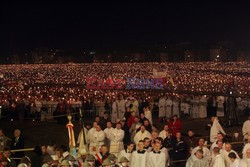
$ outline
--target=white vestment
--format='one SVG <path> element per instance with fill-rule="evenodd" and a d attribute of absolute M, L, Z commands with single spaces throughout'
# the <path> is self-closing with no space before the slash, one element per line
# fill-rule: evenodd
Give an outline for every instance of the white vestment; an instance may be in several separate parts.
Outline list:
<path fill-rule="evenodd" d="M 240 163 L 239 167 L 249 167 L 250 165 L 250 159 L 249 158 L 247 159 L 242 159 L 240 162 Z"/>
<path fill-rule="evenodd" d="M 248 134 L 250 134 L 250 120 L 246 120 L 248 121 L 245 121 L 242 128 L 242 132 L 245 140 L 246 139 L 247 139 Z"/>
<path fill-rule="evenodd" d="M 117 101 L 118 113 L 118 119 L 122 120 L 124 118 L 125 110 L 126 112 L 125 107 L 125 100 L 119 100 Z"/>
<path fill-rule="evenodd" d="M 110 153 L 115 154 L 117 156 L 120 151 L 123 150 L 124 150 L 123 140 L 125 132 L 124 134 L 124 131 L 122 129 L 118 129 L 116 128 L 112 130 L 111 136 L 110 149 Z"/>
<path fill-rule="evenodd" d="M 173 102 L 173 115 L 177 115 L 179 117 L 180 116 L 179 107 L 179 101 L 175 100 Z"/>
<path fill-rule="evenodd" d="M 198 97 L 193 97 L 195 98 L 191 100 L 192 104 L 192 109 L 190 115 L 191 118 L 198 118 L 199 116 L 199 101 Z"/>
<path fill-rule="evenodd" d="M 232 163 L 231 163 L 230 167 L 239 167 L 240 161 L 240 159 L 234 159 L 236 160 Z"/>
<path fill-rule="evenodd" d="M 144 140 L 145 137 L 146 139 L 146 137 L 150 139 L 151 139 L 151 134 L 146 130 L 142 133 L 141 131 L 137 132 L 134 138 L 134 141 L 136 145 L 137 145 L 140 140 Z"/>
<path fill-rule="evenodd" d="M 97 153 L 99 153 L 101 146 L 104 145 L 105 134 L 102 130 L 100 131 L 96 131 L 92 134 L 88 135 L 89 140 L 90 142 L 89 149 L 89 153 L 95 155 Z"/>
<path fill-rule="evenodd" d="M 132 154 L 131 163 L 131 167 L 146 167 L 147 162 L 148 152 L 144 151 L 146 152 L 142 154 L 143 153 L 139 153 L 136 151 L 135 150 Z"/>
<path fill-rule="evenodd" d="M 167 131 L 163 130 L 159 133 L 159 137 L 160 137 L 164 140 L 167 136 L 166 132 Z"/>
<path fill-rule="evenodd" d="M 152 150 L 148 155 L 146 167 L 165 167 L 166 165 L 166 157 L 164 153 L 162 152 L 158 153 L 154 153 Z"/>
<path fill-rule="evenodd" d="M 111 117 L 111 121 L 112 123 L 116 123 L 116 121 L 118 118 L 118 110 L 117 101 L 114 101 L 112 104 L 112 110 Z"/>
<path fill-rule="evenodd" d="M 106 135 L 105 143 L 108 147 L 109 149 L 110 147 L 110 143 L 112 134 L 112 130 L 115 128 L 112 127 L 110 128 L 108 128 L 104 129 L 105 137 Z"/>
<path fill-rule="evenodd" d="M 199 117 L 202 118 L 206 118 L 207 116 L 207 98 L 204 96 L 202 96 L 199 102 Z"/>
<path fill-rule="evenodd" d="M 211 158 L 211 154 L 210 150 L 206 147 L 201 148 L 198 146 L 196 147 L 192 150 L 192 154 L 194 155 L 197 151 L 197 150 L 202 149 L 203 151 L 203 157 L 209 160 Z"/>
<path fill-rule="evenodd" d="M 224 117 L 224 103 L 225 99 L 224 96 L 218 96 L 217 99 L 217 112 L 216 116 L 219 117 Z"/>
<path fill-rule="evenodd" d="M 168 98 L 166 101 L 166 117 L 168 118 L 172 117 L 172 109 L 173 101 L 172 100 Z"/>
<path fill-rule="evenodd" d="M 144 115 L 145 113 L 145 116 L 149 121 L 152 126 L 153 124 L 151 111 L 149 110 L 145 110 Z"/>
<path fill-rule="evenodd" d="M 225 167 L 225 161 L 223 156 L 219 154 L 215 156 L 212 161 L 211 167 Z"/>
<path fill-rule="evenodd" d="M 121 150 L 119 154 L 118 155 L 118 160 L 119 162 L 121 157 L 126 157 L 129 161 L 129 163 L 131 163 L 132 155 L 133 152 L 129 152 L 128 150 Z"/>
<path fill-rule="evenodd" d="M 248 143 L 243 147 L 242 156 L 243 159 L 246 158 L 246 152 L 249 148 L 250 150 L 250 143 Z"/>
<path fill-rule="evenodd" d="M 165 109 L 166 105 L 166 101 L 165 98 L 160 98 L 159 101 L 158 105 L 159 109 L 159 118 L 167 116 L 166 115 L 165 111 L 166 113 L 166 107 Z"/>
<path fill-rule="evenodd" d="M 237 158 L 239 158 L 238 154 L 233 150 L 232 150 L 229 152 L 228 153 L 225 149 L 221 149 L 223 150 L 220 150 L 221 155 L 224 157 L 226 163 L 226 167 L 230 167 L 230 166 L 232 163 L 229 158 L 228 156 L 230 152 L 231 154 L 231 152 L 235 153 Z"/>
<path fill-rule="evenodd" d="M 217 140 L 217 134 L 221 132 L 222 133 L 225 135 L 226 134 L 219 122 L 217 118 L 215 118 L 211 128 L 210 131 L 210 142 L 216 142 Z"/>
<path fill-rule="evenodd" d="M 195 155 L 191 155 L 188 159 L 186 163 L 186 167 L 209 167 L 209 164 L 207 159 L 206 158 L 198 159 Z"/>

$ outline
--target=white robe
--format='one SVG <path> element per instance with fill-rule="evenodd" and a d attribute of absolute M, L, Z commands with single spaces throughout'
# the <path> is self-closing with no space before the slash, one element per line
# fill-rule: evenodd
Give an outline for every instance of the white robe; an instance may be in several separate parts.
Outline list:
<path fill-rule="evenodd" d="M 199 103 L 199 117 L 202 118 L 206 118 L 207 116 L 207 98 L 204 96 L 202 96 Z"/>
<path fill-rule="evenodd" d="M 112 130 L 115 128 L 112 127 L 110 128 L 108 128 L 104 129 L 105 136 L 106 138 L 105 139 L 105 143 L 108 147 L 109 149 L 110 147 L 110 143 L 112 134 Z"/>
<path fill-rule="evenodd" d="M 225 165 L 225 161 L 223 156 L 219 154 L 217 155 L 216 155 L 212 161 L 211 167 L 227 167 Z"/>
<path fill-rule="evenodd" d="M 232 150 L 229 152 L 228 152 L 224 149 L 223 148 L 220 152 L 221 154 L 224 158 L 226 163 L 226 167 L 230 167 L 230 166 L 232 163 L 229 158 L 228 156 L 230 152 L 231 154 L 231 152 L 235 153 L 237 158 L 239 159 L 239 157 L 237 153 L 233 150 Z"/>
<path fill-rule="evenodd" d="M 132 155 L 133 152 L 131 153 L 128 152 L 128 150 L 121 150 L 119 154 L 118 155 L 118 160 L 120 163 L 120 158 L 122 157 L 126 157 L 129 161 L 129 163 L 131 163 Z"/>
<path fill-rule="evenodd" d="M 96 131 L 92 134 L 90 136 L 88 135 L 90 141 L 89 150 L 90 154 L 96 155 L 94 154 L 99 153 L 101 146 L 104 145 L 105 134 L 102 130 L 100 131 Z"/>
<path fill-rule="evenodd" d="M 111 136 L 110 149 L 110 153 L 115 154 L 117 156 L 120 151 L 123 150 L 124 150 L 123 140 L 125 132 L 124 134 L 124 131 L 121 129 L 116 129 L 116 128 L 112 130 Z"/>
<path fill-rule="evenodd" d="M 243 159 L 246 158 L 246 152 L 249 148 L 250 150 L 250 143 L 248 143 L 243 147 L 242 156 Z"/>
<path fill-rule="evenodd" d="M 146 152 L 144 154 L 140 154 L 136 151 L 135 150 L 132 154 L 131 165 L 131 167 L 146 167 L 147 162 L 148 152 L 144 151 Z"/>
<path fill-rule="evenodd" d="M 242 159 L 240 162 L 240 163 L 239 167 L 249 167 L 250 165 L 250 159 Z"/>
<path fill-rule="evenodd" d="M 112 110 L 111 117 L 111 121 L 112 123 L 116 123 L 116 121 L 118 117 L 118 110 L 117 101 L 114 101 L 112 104 Z"/>
<path fill-rule="evenodd" d="M 126 112 L 125 105 L 125 100 L 119 100 L 117 101 L 118 113 L 118 119 L 122 120 L 124 118 L 125 110 Z"/>
<path fill-rule="evenodd" d="M 166 107 L 165 109 L 166 105 L 166 101 L 165 98 L 160 98 L 159 101 L 158 105 L 159 109 L 159 118 L 167 116 L 166 115 L 165 111 L 166 113 Z"/>
<path fill-rule="evenodd" d="M 192 104 L 192 109 L 190 115 L 191 118 L 198 118 L 199 116 L 199 101 L 198 97 L 193 97 L 195 98 L 191 100 Z"/>
<path fill-rule="evenodd" d="M 80 149 L 84 149 L 88 150 L 89 149 L 85 147 L 87 146 L 85 144 L 87 144 L 88 144 L 89 139 L 88 141 L 88 137 L 87 133 L 88 135 L 88 131 L 84 126 L 84 136 L 83 133 L 83 129 L 81 129 L 80 134 L 79 132 L 77 143 L 79 146 L 78 148 Z M 85 137 L 85 140 L 87 142 L 84 144 L 84 139 L 83 137 Z"/>
<path fill-rule="evenodd" d="M 222 96 L 218 96 L 217 99 L 217 112 L 216 116 L 219 117 L 224 117 L 224 104 L 225 98 Z"/>
<path fill-rule="evenodd" d="M 145 110 L 144 115 L 145 113 L 145 116 L 149 121 L 152 126 L 153 124 L 151 111 L 149 110 Z"/>
<path fill-rule="evenodd" d="M 204 147 L 202 148 L 203 152 L 203 157 L 209 160 L 211 157 L 211 153 L 209 149 L 206 147 Z M 202 149 L 198 146 L 196 147 L 192 150 L 192 154 L 194 155 L 197 151 L 197 150 Z"/>
<path fill-rule="evenodd" d="M 215 118 L 211 128 L 210 131 L 210 142 L 216 142 L 217 140 L 217 134 L 220 132 L 224 134 L 225 135 L 226 134 L 219 122 L 217 118 Z"/>
<path fill-rule="evenodd" d="M 246 120 L 248 121 L 245 121 L 242 128 L 242 132 L 244 136 L 244 139 L 247 139 L 248 134 L 250 134 L 250 120 Z"/>
<path fill-rule="evenodd" d="M 179 101 L 174 100 L 173 103 L 173 115 L 177 115 L 179 117 L 180 116 L 179 107 Z"/>
<path fill-rule="evenodd" d="M 144 140 L 145 137 L 146 139 L 146 137 L 150 139 L 151 139 L 151 135 L 146 129 L 143 134 L 141 131 L 137 132 L 134 138 L 134 141 L 136 145 L 137 145 L 140 140 Z"/>
<path fill-rule="evenodd" d="M 167 131 L 163 130 L 159 133 L 159 137 L 160 137 L 164 140 L 167 136 L 166 132 Z"/>
<path fill-rule="evenodd" d="M 172 109 L 173 101 L 171 99 L 167 99 L 166 102 L 166 117 L 168 118 L 172 117 Z"/>
<path fill-rule="evenodd" d="M 191 155 L 188 159 L 186 163 L 186 167 L 209 167 L 209 164 L 207 159 L 206 158 L 198 159 L 195 155 Z"/>
<path fill-rule="evenodd" d="M 146 167 L 165 167 L 166 165 L 166 157 L 164 153 L 162 152 L 158 153 L 154 153 L 152 150 L 148 155 Z"/>
<path fill-rule="evenodd" d="M 240 159 L 234 159 L 236 160 L 232 163 L 231 163 L 230 167 L 239 167 L 240 161 Z"/>

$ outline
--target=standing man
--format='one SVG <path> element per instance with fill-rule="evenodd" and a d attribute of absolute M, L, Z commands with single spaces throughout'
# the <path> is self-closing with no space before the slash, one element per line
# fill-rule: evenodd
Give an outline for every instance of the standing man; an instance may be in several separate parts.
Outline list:
<path fill-rule="evenodd" d="M 173 148 L 172 153 L 173 151 L 172 155 L 173 161 L 184 160 L 186 159 L 187 151 L 187 146 L 183 139 L 182 140 L 181 134 L 182 133 L 178 132 L 176 133 L 176 137 L 173 142 Z M 185 162 L 176 162 L 172 164 L 174 165 L 172 166 L 177 167 L 181 167 L 185 166 Z"/>
<path fill-rule="evenodd" d="M 171 98 L 169 96 L 168 99 L 166 101 L 166 118 L 168 118 L 172 117 L 172 108 L 173 102 Z"/>
<path fill-rule="evenodd" d="M 116 124 L 116 128 L 112 130 L 111 134 L 110 138 L 111 136 L 110 149 L 110 153 L 115 154 L 117 156 L 120 151 L 123 150 L 124 150 L 123 140 L 124 138 L 124 134 L 125 134 L 123 130 L 121 128 L 121 124 L 120 122 Z"/>
<path fill-rule="evenodd" d="M 140 131 L 137 132 L 134 138 L 134 141 L 136 145 L 140 142 L 138 141 L 144 140 L 144 138 L 148 138 L 151 139 L 151 134 L 147 131 L 143 125 L 140 127 Z"/>
<path fill-rule="evenodd" d="M 21 135 L 21 131 L 18 129 L 17 128 L 14 132 L 14 138 L 12 139 L 11 146 L 10 145 L 11 150 L 24 149 L 24 140 Z M 13 158 L 22 158 L 24 156 L 24 152 L 14 152 L 13 154 Z M 16 160 L 16 164 L 18 164 L 20 160 Z"/>
<path fill-rule="evenodd" d="M 245 121 L 242 128 L 242 132 L 244 137 L 244 140 L 247 139 L 248 135 L 250 135 L 250 117 L 249 115 L 248 120 Z"/>
<path fill-rule="evenodd" d="M 206 118 L 207 116 L 207 100 L 206 95 L 202 95 L 204 96 L 201 96 L 199 103 L 199 117 L 202 118 Z"/>
<path fill-rule="evenodd" d="M 214 156 L 211 163 L 211 167 L 226 167 L 224 158 L 220 153 L 220 149 L 217 147 L 216 146 L 213 150 L 213 155 L 214 153 L 215 157 Z"/>
<path fill-rule="evenodd" d="M 116 96 L 115 99 L 113 99 L 112 107 L 111 120 L 112 123 L 115 123 L 118 118 L 118 105 L 117 101 L 118 103 L 117 98 Z"/>
<path fill-rule="evenodd" d="M 0 129 L 0 151 L 3 151 L 4 148 L 8 146 L 9 146 L 11 140 L 7 137 L 5 136 L 3 131 L 4 130 Z"/>
<path fill-rule="evenodd" d="M 148 154 L 148 158 L 147 167 L 165 167 L 166 165 L 166 160 L 167 162 L 165 154 L 161 151 L 161 143 L 157 142 L 154 142 L 153 150 Z"/>
<path fill-rule="evenodd" d="M 203 152 L 200 148 L 199 150 L 198 150 L 192 155 L 188 158 L 186 165 L 186 167 L 209 167 L 209 163 L 207 162 L 209 162 L 205 157 L 204 159 Z"/>
<path fill-rule="evenodd" d="M 226 163 L 226 167 L 230 167 L 230 166 L 232 163 L 229 157 L 227 156 L 231 153 L 234 153 L 239 160 L 239 157 L 237 153 L 232 149 L 232 145 L 230 143 L 226 143 L 225 145 L 225 149 L 221 149 L 220 154 L 221 152 L 222 157 L 223 155 Z"/>
<path fill-rule="evenodd" d="M 207 147 L 204 146 L 205 142 L 204 138 L 200 138 L 198 142 L 198 146 L 193 149 L 192 152 L 193 156 L 197 151 L 198 150 L 202 150 L 203 152 L 203 157 L 209 160 L 211 156 L 210 151 Z"/>
<path fill-rule="evenodd" d="M 148 161 L 147 158 L 148 154 L 144 149 L 143 139 L 142 141 L 141 139 L 138 143 L 138 150 L 133 152 L 132 155 L 131 163 L 131 167 L 146 167 L 148 162 L 146 161 Z"/>
<path fill-rule="evenodd" d="M 122 120 L 124 117 L 125 112 L 126 110 L 125 105 L 125 101 L 122 94 L 121 93 L 117 102 L 118 114 L 118 119 Z"/>
<path fill-rule="evenodd" d="M 167 116 L 166 115 L 166 100 L 163 95 L 162 95 L 159 100 L 158 106 L 159 108 L 159 117 L 158 122 L 161 122 L 163 117 Z"/>
<path fill-rule="evenodd" d="M 89 137 L 90 142 L 89 149 L 90 154 L 94 155 L 99 152 L 100 149 L 102 145 L 104 145 L 105 134 L 101 129 L 100 125 L 97 125 L 96 127 L 96 131 L 90 136 Z"/>
<path fill-rule="evenodd" d="M 109 149 L 110 147 L 110 141 L 112 136 L 112 132 L 114 128 L 113 129 L 112 124 L 109 120 L 106 125 L 107 127 L 108 128 L 104 129 L 105 136 L 106 138 L 105 139 L 105 143 L 108 147 Z"/>

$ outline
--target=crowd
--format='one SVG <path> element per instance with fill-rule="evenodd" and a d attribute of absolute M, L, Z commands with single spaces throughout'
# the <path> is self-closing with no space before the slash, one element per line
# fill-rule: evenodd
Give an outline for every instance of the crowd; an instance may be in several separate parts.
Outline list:
<path fill-rule="evenodd" d="M 168 119 L 162 130 L 158 129 L 151 125 L 149 120 L 142 113 L 139 117 L 135 117 L 131 125 L 128 124 L 129 120 L 117 120 L 115 127 L 108 118 L 103 126 L 103 120 L 97 116 L 92 126 L 84 126 L 78 136 L 77 144 L 78 148 L 77 153 L 73 147 L 68 147 L 63 145 L 59 146 L 53 141 L 49 143 L 36 146 L 31 154 L 25 155 L 23 151 L 17 152 L 11 152 L 11 150 L 23 149 L 25 141 L 19 129 L 14 130 L 14 136 L 11 140 L 5 136 L 2 129 L 0 131 L 1 146 L 0 163 L 0 167 L 40 167 L 60 166 L 101 167 L 99 166 L 108 167 L 144 167 L 166 167 L 170 166 L 177 167 L 249 167 L 250 163 L 250 118 L 244 122 L 242 130 L 245 137 L 242 152 L 238 154 L 235 150 L 232 149 L 232 145 L 229 140 L 225 137 L 226 133 L 221 126 L 217 117 L 211 117 L 210 141 L 202 137 L 197 137 L 191 129 L 187 133 L 188 135 L 184 137 L 181 132 L 182 124 L 179 118 L 175 115 L 172 121 Z"/>
<path fill-rule="evenodd" d="M 243 124 L 242 133 L 246 142 L 242 152 L 242 160 L 240 155 L 233 150 L 229 140 L 225 137 L 226 133 L 220 123 L 218 118 L 225 117 L 231 121 L 237 123 L 239 117 L 244 115 L 248 116 L 250 108 L 250 73 L 249 64 L 245 62 L 220 63 L 205 62 L 201 63 L 127 63 L 97 64 L 39 65 L 10 65 L 0 66 L 0 86 L 0 116 L 4 119 L 16 120 L 31 119 L 43 121 L 55 119 L 62 124 L 67 124 L 66 115 L 72 114 L 75 120 L 81 115 L 90 120 L 91 125 L 85 124 L 78 137 L 77 143 L 78 153 L 66 146 L 59 146 L 54 142 L 36 146 L 31 155 L 26 155 L 22 152 L 13 152 L 9 150 L 24 149 L 24 140 L 19 129 L 15 130 L 12 141 L 4 135 L 3 130 L 0 130 L 1 166 L 30 166 L 34 167 L 59 166 L 95 166 L 148 167 L 168 166 L 179 167 L 204 167 L 232 167 L 237 166 L 244 167 L 250 165 L 250 119 Z M 160 77 L 154 72 L 164 73 L 164 81 L 163 90 L 126 90 L 126 83 L 122 83 L 124 89 L 114 90 L 91 90 L 86 88 L 88 77 L 97 77 L 105 80 L 109 78 L 126 80 L 127 77 L 146 78 Z M 196 137 L 193 131 L 183 132 L 189 134 L 183 137 L 181 117 L 189 117 L 193 119 L 200 118 L 212 117 L 210 126 L 210 138 Z M 163 129 L 157 126 L 153 115 L 157 115 L 157 122 L 164 124 Z"/>

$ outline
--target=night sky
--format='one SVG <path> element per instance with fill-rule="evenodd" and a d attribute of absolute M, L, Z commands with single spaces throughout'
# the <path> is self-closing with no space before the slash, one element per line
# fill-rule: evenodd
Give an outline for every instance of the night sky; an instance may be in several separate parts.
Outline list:
<path fill-rule="evenodd" d="M 43 47 L 63 49 L 73 51 L 79 51 L 83 49 L 100 49 L 113 50 L 119 48 L 134 48 L 146 45 L 150 45 L 161 44 L 169 42 L 175 42 L 188 41 L 196 43 L 215 43 L 222 40 L 228 40 L 233 41 L 236 45 L 246 49 L 250 47 L 250 3 L 244 2 L 226 3 L 207 3 L 187 2 L 183 3 L 163 2 L 154 3 L 138 2 L 125 2 L 121 3 L 115 2 L 103 2 L 87 4 L 74 4 L 70 3 L 4 3 L 0 4 L 0 14 L 1 18 L 0 31 L 0 52 L 1 56 L 10 53 L 29 51 L 38 47 Z"/>

